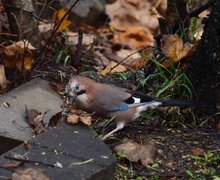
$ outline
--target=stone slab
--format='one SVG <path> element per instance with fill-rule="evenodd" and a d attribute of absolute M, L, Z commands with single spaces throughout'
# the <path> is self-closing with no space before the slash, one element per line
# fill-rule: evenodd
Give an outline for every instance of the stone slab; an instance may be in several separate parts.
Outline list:
<path fill-rule="evenodd" d="M 0 158 L 0 167 L 3 167 L 5 163 L 12 162 L 14 157 L 21 157 L 28 160 L 23 164 L 25 165 L 15 170 L 20 170 L 28 168 L 39 168 L 43 169 L 46 176 L 53 180 L 68 180 L 75 179 L 73 180 L 84 179 L 93 179 L 97 180 L 108 179 L 114 179 L 114 172 L 116 164 L 116 161 L 114 156 L 106 145 L 100 139 L 96 137 L 97 135 L 93 130 L 86 126 L 82 125 L 76 125 L 72 126 L 65 123 L 63 123 L 58 126 L 40 135 L 33 139 L 29 143 L 31 148 L 27 151 L 22 144 L 14 149 L 4 154 Z M 6 177 L 10 177 L 11 175 L 10 169 L 0 169 L 0 173 Z M 55 164 L 60 164 L 61 168 L 53 166 Z M 13 159 L 9 159 L 10 156 Z"/>
<path fill-rule="evenodd" d="M 44 119 L 49 122 L 50 117 L 54 115 L 61 110 L 61 106 L 63 101 L 52 89 L 47 81 L 37 78 L 30 81 L 7 93 L 7 94 L 0 97 L 0 135 L 6 137 L 12 138 L 16 140 L 20 140 L 22 141 L 31 139 L 33 135 L 33 131 L 32 130 L 25 121 L 25 105 L 30 109 L 35 109 L 43 113 L 47 111 Z M 9 104 L 9 107 L 6 107 L 3 105 L 5 102 Z"/>

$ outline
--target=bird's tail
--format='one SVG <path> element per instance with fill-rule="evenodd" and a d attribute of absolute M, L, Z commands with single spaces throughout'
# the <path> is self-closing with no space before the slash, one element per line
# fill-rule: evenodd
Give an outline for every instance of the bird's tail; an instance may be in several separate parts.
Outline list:
<path fill-rule="evenodd" d="M 193 107 L 195 106 L 195 102 L 194 101 L 184 100 L 169 99 L 167 100 L 158 100 L 163 103 L 160 105 L 161 107 L 172 106 L 187 107 Z"/>

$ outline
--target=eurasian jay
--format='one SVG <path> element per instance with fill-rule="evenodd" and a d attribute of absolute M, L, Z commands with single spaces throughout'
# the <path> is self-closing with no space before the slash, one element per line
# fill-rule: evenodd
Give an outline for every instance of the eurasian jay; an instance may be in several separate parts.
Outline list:
<path fill-rule="evenodd" d="M 141 113 L 145 111 L 150 108 L 162 107 L 169 106 L 175 106 L 184 107 L 191 106 L 193 102 L 182 100 L 166 100 L 160 99 L 143 94 L 139 92 L 132 92 L 127 89 L 117 87 L 112 85 L 99 83 L 86 77 L 78 76 L 78 75 L 72 77 L 67 84 L 65 88 L 66 93 L 68 98 L 68 103 L 73 104 L 73 103 L 80 109 L 84 110 L 89 113 L 94 113 L 97 115 L 102 117 L 114 119 L 116 123 L 116 128 L 103 137 L 102 139 L 105 139 L 124 127 L 125 123 L 132 121 L 140 117 Z"/>

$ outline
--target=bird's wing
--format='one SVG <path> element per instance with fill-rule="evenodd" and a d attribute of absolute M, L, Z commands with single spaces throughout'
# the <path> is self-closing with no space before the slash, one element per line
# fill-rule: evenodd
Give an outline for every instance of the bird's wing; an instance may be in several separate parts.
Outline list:
<path fill-rule="evenodd" d="M 147 104 L 148 102 L 149 106 L 151 102 L 155 102 L 153 97 L 148 96 L 141 94 L 143 93 L 138 93 L 136 92 L 134 93 L 126 89 L 121 88 L 109 85 L 103 84 L 99 87 L 95 87 L 99 89 L 94 90 L 100 93 L 95 93 L 95 92 L 92 94 L 96 94 L 95 100 L 92 102 L 92 106 L 99 108 L 96 110 L 107 111 L 122 111 L 126 110 L 130 107 L 135 107 Z"/>
<path fill-rule="evenodd" d="M 90 102 L 94 107 L 99 108 L 96 110 L 109 111 L 123 111 L 128 109 L 128 104 L 124 101 L 127 99 L 131 96 L 129 92 L 126 92 L 126 89 L 121 88 L 109 85 L 103 84 L 100 85 L 102 86 L 96 86 L 96 88 L 92 90 L 94 91 L 93 94 L 94 96 L 92 97 L 93 101 L 91 102 Z"/>

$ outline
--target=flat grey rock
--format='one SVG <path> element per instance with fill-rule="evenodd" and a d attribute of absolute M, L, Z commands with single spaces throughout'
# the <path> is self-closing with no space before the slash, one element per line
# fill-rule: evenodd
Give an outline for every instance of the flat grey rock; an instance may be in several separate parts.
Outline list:
<path fill-rule="evenodd" d="M 25 104 L 28 109 L 35 109 L 42 113 L 49 111 L 45 115 L 44 120 L 49 121 L 50 118 L 58 112 L 60 112 L 63 101 L 52 89 L 47 81 L 38 78 L 28 82 L 9 92 L 5 95 L 0 97 L 0 135 L 5 137 L 14 138 L 12 139 L 23 141 L 31 139 L 34 136 L 33 131 L 25 121 Z M 8 103 L 10 107 L 5 107 L 3 104 Z"/>
<path fill-rule="evenodd" d="M 65 123 L 61 123 L 56 127 L 40 135 L 33 139 L 29 141 L 30 146 L 29 150 L 25 149 L 23 145 L 21 145 L 14 149 L 0 156 L 0 166 L 4 166 L 4 164 L 16 162 L 15 158 L 20 158 L 25 159 L 24 165 L 15 170 L 17 171 L 29 168 L 39 168 L 44 170 L 44 174 L 52 180 L 71 180 L 92 179 L 96 180 L 109 179 L 114 179 L 114 174 L 116 163 L 115 157 L 114 156 L 106 145 L 100 139 L 96 137 L 97 135 L 92 129 L 84 125 L 75 125 L 73 126 Z M 10 178 L 11 174 L 10 169 L 2 169 L 0 168 L 0 172 L 2 176 Z"/>

